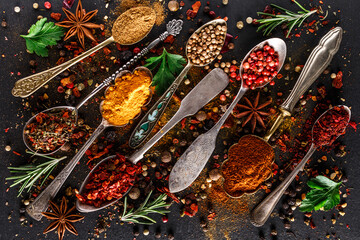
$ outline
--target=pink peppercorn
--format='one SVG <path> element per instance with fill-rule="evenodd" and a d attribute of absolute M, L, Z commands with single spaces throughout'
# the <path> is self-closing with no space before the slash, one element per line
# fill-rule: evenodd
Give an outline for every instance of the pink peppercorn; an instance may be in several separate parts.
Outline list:
<path fill-rule="evenodd" d="M 51 7 L 51 3 L 47 1 L 44 3 L 44 7 L 47 9 L 50 9 Z"/>
<path fill-rule="evenodd" d="M 166 215 L 165 214 L 162 218 L 163 223 L 167 223 L 168 221 L 168 216 Z"/>
<path fill-rule="evenodd" d="M 62 86 L 58 86 L 57 90 L 59 93 L 63 93 L 64 92 L 64 88 Z"/>
<path fill-rule="evenodd" d="M 220 97 L 221 102 L 222 101 L 226 101 L 226 97 L 223 93 Z"/>
<path fill-rule="evenodd" d="M 141 52 L 140 48 L 137 47 L 133 49 L 133 53 L 136 54 L 140 53 Z"/>

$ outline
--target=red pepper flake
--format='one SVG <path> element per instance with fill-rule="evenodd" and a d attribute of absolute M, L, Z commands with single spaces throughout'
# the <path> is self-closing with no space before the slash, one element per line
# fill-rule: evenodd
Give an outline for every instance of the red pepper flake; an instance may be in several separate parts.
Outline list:
<path fill-rule="evenodd" d="M 355 131 L 356 133 L 357 128 L 357 124 L 353 121 L 351 121 L 347 124 L 352 127 Z"/>
<path fill-rule="evenodd" d="M 192 6 L 192 9 L 187 10 L 186 14 L 188 19 L 195 18 L 201 5 L 201 1 L 199 1 L 195 2 Z"/>
<path fill-rule="evenodd" d="M 105 55 L 109 55 L 111 52 L 111 51 L 108 47 L 104 47 L 103 50 Z"/>
<path fill-rule="evenodd" d="M 310 33 L 314 33 L 315 31 L 316 30 L 309 28 L 311 29 L 308 29 Z"/>
<path fill-rule="evenodd" d="M 314 20 L 308 24 L 308 26 L 312 26 L 315 22 L 316 24 L 316 20 Z"/>
<path fill-rule="evenodd" d="M 56 13 L 52 12 L 50 16 L 52 18 L 57 21 L 61 21 L 60 20 L 62 16 L 62 14 L 60 13 Z"/>
<path fill-rule="evenodd" d="M 76 87 L 72 89 L 72 91 L 75 97 L 79 98 L 81 95 L 77 87 Z"/>
<path fill-rule="evenodd" d="M 210 213 L 207 217 L 209 221 L 215 220 L 214 219 L 216 215 L 216 213 L 214 212 L 212 213 Z"/>
<path fill-rule="evenodd" d="M 81 195 L 77 194 L 76 197 L 83 203 L 95 206 L 96 207 L 100 207 L 110 201 L 121 198 L 128 190 L 134 183 L 137 177 L 142 171 L 141 165 L 139 163 L 135 165 L 128 161 L 126 159 L 123 155 L 117 154 L 117 156 L 99 165 L 90 175 L 84 191 Z"/>
<path fill-rule="evenodd" d="M 9 130 L 9 128 L 7 128 L 3 131 L 5 131 L 6 134 Z"/>
<path fill-rule="evenodd" d="M 21 154 L 15 151 L 13 151 L 14 154 L 20 156 L 21 156 Z"/>
<path fill-rule="evenodd" d="M 184 1 L 181 1 L 180 3 L 180 7 L 183 7 L 185 5 Z"/>
<path fill-rule="evenodd" d="M 339 71 L 336 75 L 335 79 L 332 82 L 332 86 L 335 88 L 339 89 L 343 86 L 342 79 L 343 75 L 342 71 Z"/>
<path fill-rule="evenodd" d="M 186 119 L 185 117 L 182 121 L 181 119 L 181 129 L 184 129 L 186 125 Z"/>
<path fill-rule="evenodd" d="M 175 39 L 176 38 L 172 35 L 169 35 L 164 41 L 164 43 L 174 44 L 173 43 Z"/>

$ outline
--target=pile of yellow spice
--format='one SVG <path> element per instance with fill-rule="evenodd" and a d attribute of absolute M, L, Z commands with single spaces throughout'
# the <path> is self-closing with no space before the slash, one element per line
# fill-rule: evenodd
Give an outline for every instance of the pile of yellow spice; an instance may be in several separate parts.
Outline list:
<path fill-rule="evenodd" d="M 143 70 L 135 70 L 134 73 L 128 73 L 123 75 L 115 80 L 115 85 L 110 87 L 107 91 L 105 95 L 105 99 L 102 106 L 102 114 L 105 119 L 112 125 L 121 126 L 127 124 L 132 119 L 136 117 L 140 112 L 142 107 L 148 100 L 150 96 L 150 89 L 149 89 L 152 80 L 150 75 L 147 71 Z"/>

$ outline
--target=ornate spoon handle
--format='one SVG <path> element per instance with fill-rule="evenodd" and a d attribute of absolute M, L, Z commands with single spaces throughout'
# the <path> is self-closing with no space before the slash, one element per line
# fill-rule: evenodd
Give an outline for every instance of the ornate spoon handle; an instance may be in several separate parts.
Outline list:
<path fill-rule="evenodd" d="M 182 71 L 169 88 L 152 107 L 145 115 L 138 124 L 135 129 L 132 133 L 130 137 L 129 143 L 130 147 L 134 148 L 138 146 L 143 143 L 146 138 L 151 132 L 154 127 L 162 115 L 171 98 L 179 85 L 182 81 L 190 69 L 193 65 L 189 62 Z"/>
<path fill-rule="evenodd" d="M 76 154 L 71 161 L 67 163 L 67 164 L 64 168 L 50 184 L 48 185 L 26 209 L 27 213 L 33 218 L 38 221 L 40 221 L 42 217 L 42 212 L 46 211 L 49 205 L 49 200 L 51 200 L 58 192 L 72 171 L 75 167 L 86 151 L 94 141 L 102 132 L 107 126 L 105 125 L 103 121 L 93 133 L 82 147 Z"/>
<path fill-rule="evenodd" d="M 251 222 L 254 226 L 259 227 L 265 223 L 285 191 L 299 172 L 302 171 L 305 165 L 309 159 L 316 150 L 316 148 L 313 143 L 305 156 L 297 166 L 283 182 L 263 200 L 251 213 L 250 218 L 251 218 Z"/>
<path fill-rule="evenodd" d="M 288 97 L 280 107 L 281 112 L 278 116 L 271 128 L 268 132 L 264 138 L 267 142 L 271 136 L 277 129 L 281 124 L 286 116 L 290 116 L 293 109 L 295 105 L 304 93 L 308 89 L 327 67 L 338 50 L 342 39 L 342 35 L 343 31 L 341 27 L 336 27 L 328 32 L 324 37 L 322 37 L 319 43 L 313 50 L 308 58 L 294 87 Z"/>
<path fill-rule="evenodd" d="M 24 98 L 29 96 L 39 89 L 56 76 L 80 61 L 109 44 L 113 42 L 115 38 L 111 37 L 76 57 L 62 64 L 52 68 L 21 79 L 16 82 L 14 87 L 12 91 L 13 96 L 20 97 Z"/>
<path fill-rule="evenodd" d="M 167 30 L 161 34 L 160 35 L 159 37 L 154 40 L 146 47 L 139 53 L 136 55 L 124 65 L 113 74 L 105 80 L 89 94 L 76 106 L 76 109 L 78 109 L 102 89 L 105 87 L 109 86 L 111 82 L 115 80 L 116 76 L 122 71 L 127 69 L 141 58 L 146 55 L 149 51 L 162 41 L 163 41 L 170 35 L 177 36 L 175 35 L 179 34 L 182 28 L 183 21 L 181 20 L 177 20 L 173 19 L 167 24 L 166 28 Z"/>

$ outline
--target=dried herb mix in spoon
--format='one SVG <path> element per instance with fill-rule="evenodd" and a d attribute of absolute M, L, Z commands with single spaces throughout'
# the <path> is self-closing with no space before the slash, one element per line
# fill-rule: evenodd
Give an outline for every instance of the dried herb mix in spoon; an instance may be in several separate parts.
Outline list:
<path fill-rule="evenodd" d="M 60 146 L 62 146 L 65 142 L 69 141 L 70 136 L 72 132 L 75 128 L 76 120 L 75 116 L 71 110 L 65 109 L 55 109 L 52 111 L 39 113 L 34 119 L 35 120 L 26 126 L 25 131 L 25 141 L 31 146 L 34 151 L 38 151 L 42 153 L 52 152 Z"/>

